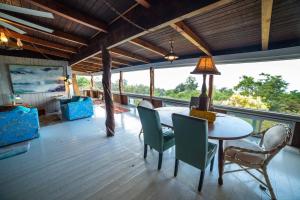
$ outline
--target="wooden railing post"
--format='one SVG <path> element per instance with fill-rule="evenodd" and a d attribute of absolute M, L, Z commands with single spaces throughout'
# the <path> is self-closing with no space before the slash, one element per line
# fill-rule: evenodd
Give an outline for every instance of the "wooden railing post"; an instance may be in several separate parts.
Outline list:
<path fill-rule="evenodd" d="M 105 103 L 106 109 L 106 120 L 105 125 L 106 123 L 106 133 L 108 137 L 114 136 L 115 130 L 114 110 L 114 108 L 111 90 L 111 56 L 109 52 L 104 45 L 103 47 L 102 45 L 102 54 L 103 72 L 103 76 L 102 80 L 104 96 Z"/>
<path fill-rule="evenodd" d="M 76 74 L 73 73 L 72 75 L 72 79 L 73 89 L 76 96 L 80 96 L 80 93 L 78 85 L 77 80 Z"/>
<path fill-rule="evenodd" d="M 154 68 L 152 67 L 150 67 L 150 98 L 152 102 L 152 99 L 154 95 Z"/>
<path fill-rule="evenodd" d="M 213 103 L 213 84 L 214 76 L 213 75 L 209 75 L 209 83 L 208 96 L 210 101 L 209 102 L 209 109 L 212 107 Z"/>
<path fill-rule="evenodd" d="M 123 91 L 123 73 L 121 70 L 119 74 L 120 75 L 119 78 L 119 94 L 122 95 Z"/>

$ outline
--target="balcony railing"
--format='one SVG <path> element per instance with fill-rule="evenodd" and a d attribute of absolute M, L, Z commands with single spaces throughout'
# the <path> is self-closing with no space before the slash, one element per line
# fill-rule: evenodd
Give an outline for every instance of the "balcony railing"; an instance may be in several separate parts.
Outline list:
<path fill-rule="evenodd" d="M 233 107 L 221 105 L 212 105 L 217 112 L 221 112 L 225 113 L 242 118 L 250 123 L 254 127 L 254 132 L 258 133 L 273 125 L 277 123 L 283 123 L 289 125 L 293 132 L 293 136 L 292 140 L 290 144 L 293 146 L 300 148 L 300 116 L 298 115 L 287 114 L 268 111 L 256 110 L 244 108 Z M 153 99 L 156 101 L 161 101 L 160 105 L 165 106 L 178 106 L 189 107 L 189 101 L 179 100 L 170 98 L 160 97 L 154 97 Z M 124 96 L 126 96 L 126 102 L 124 103 L 134 106 L 138 105 L 139 101 L 143 99 L 150 99 L 150 95 L 127 93 L 123 93 Z M 117 92 L 113 92 L 114 96 L 118 96 L 120 94 Z M 125 99 L 120 97 L 117 99 Z M 113 100 L 116 101 L 116 99 Z"/>
<path fill-rule="evenodd" d="M 300 147 L 300 116 L 296 115 L 280 113 L 268 111 L 256 110 L 244 108 L 240 108 L 220 105 L 213 105 L 214 109 L 218 111 L 242 118 L 251 123 L 254 129 L 254 132 L 258 133 L 271 126 L 276 123 L 282 123 L 286 124 L 290 126 L 294 133 L 293 139 L 290 144 L 294 146 Z M 161 101 L 163 106 L 179 106 L 188 107 L 190 102 L 187 101 L 168 98 L 160 97 L 154 97 L 153 99 Z M 128 93 L 124 93 L 128 98 L 128 104 L 136 106 L 139 101 L 143 99 L 149 99 L 150 97 L 149 95 L 137 94 Z M 113 93 L 117 95 L 119 93 Z"/>

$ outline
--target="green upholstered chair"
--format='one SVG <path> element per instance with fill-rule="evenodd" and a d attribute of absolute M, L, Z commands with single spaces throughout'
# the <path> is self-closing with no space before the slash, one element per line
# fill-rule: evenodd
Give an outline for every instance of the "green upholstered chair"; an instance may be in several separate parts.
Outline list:
<path fill-rule="evenodd" d="M 201 192 L 202 187 L 206 168 L 210 163 L 210 172 L 213 168 L 214 159 L 217 147 L 217 145 L 212 143 L 208 142 L 208 125 L 207 120 L 202 119 L 178 114 L 173 114 L 172 117 L 175 137 L 176 153 L 175 167 L 174 176 L 176 177 L 177 175 L 179 160 L 191 165 L 201 170 L 200 179 L 198 187 L 198 191 Z"/>
<path fill-rule="evenodd" d="M 144 158 L 148 157 L 147 156 L 147 147 L 149 146 L 159 152 L 159 156 L 158 169 L 159 171 L 161 168 L 162 162 L 163 152 L 173 146 L 175 142 L 174 141 L 174 134 L 172 130 L 163 131 L 158 113 L 156 110 L 140 106 L 137 107 L 142 125 L 144 138 Z"/>
<path fill-rule="evenodd" d="M 149 101 L 145 100 L 142 100 L 138 105 L 139 106 L 148 108 L 153 109 L 154 109 L 154 108 L 153 104 Z M 142 127 L 139 134 L 139 138 L 143 132 L 143 131 Z"/>

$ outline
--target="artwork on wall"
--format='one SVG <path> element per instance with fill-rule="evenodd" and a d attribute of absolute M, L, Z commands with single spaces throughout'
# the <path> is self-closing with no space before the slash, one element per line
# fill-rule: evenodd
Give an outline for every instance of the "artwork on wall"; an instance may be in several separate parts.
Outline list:
<path fill-rule="evenodd" d="M 12 87 L 15 94 L 31 93 L 52 92 L 60 92 L 65 91 L 65 87 L 63 73 L 63 67 L 41 66 L 14 65 L 9 65 L 10 76 L 11 76 Z"/>

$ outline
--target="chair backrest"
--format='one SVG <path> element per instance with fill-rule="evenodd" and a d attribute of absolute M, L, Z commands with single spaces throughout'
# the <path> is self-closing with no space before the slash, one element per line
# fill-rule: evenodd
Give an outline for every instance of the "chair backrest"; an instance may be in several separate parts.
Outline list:
<path fill-rule="evenodd" d="M 198 107 L 199 105 L 199 97 L 191 97 L 189 105 L 190 110 L 192 107 Z"/>
<path fill-rule="evenodd" d="M 267 152 L 268 150 L 274 154 L 276 154 L 280 150 L 289 142 L 291 135 L 291 129 L 286 126 L 282 124 L 279 124 L 272 127 L 266 131 L 263 137 L 263 146 Z"/>
<path fill-rule="evenodd" d="M 174 129 L 175 138 L 176 152 L 176 158 L 202 170 L 204 170 L 206 165 L 208 146 L 208 125 L 206 120 L 189 116 L 177 114 L 173 114 L 172 117 Z"/>
<path fill-rule="evenodd" d="M 146 100 L 142 100 L 139 104 L 138 106 L 144 107 L 148 108 L 153 109 L 154 107 L 151 102 Z"/>
<path fill-rule="evenodd" d="M 162 129 L 159 116 L 157 111 L 156 110 L 140 106 L 137 107 L 142 125 L 144 138 L 144 143 L 151 146 L 151 147 L 160 152 L 164 151 L 163 150 L 163 138 Z"/>

